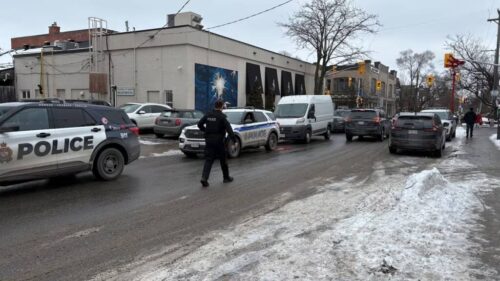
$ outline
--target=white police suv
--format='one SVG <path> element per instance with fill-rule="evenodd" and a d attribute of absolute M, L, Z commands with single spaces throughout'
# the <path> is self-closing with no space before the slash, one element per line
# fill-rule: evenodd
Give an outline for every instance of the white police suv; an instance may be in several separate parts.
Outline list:
<path fill-rule="evenodd" d="M 91 170 L 96 177 L 103 180 L 113 180 L 121 174 L 125 166 L 139 157 L 140 151 L 140 145 L 138 139 L 138 129 L 130 120 L 123 110 L 98 105 L 61 103 L 35 102 L 0 103 L 0 181 L 2 185 L 75 173 Z"/>
<path fill-rule="evenodd" d="M 243 109 L 227 109 L 223 111 L 232 127 L 236 138 L 235 142 L 228 141 L 228 157 L 233 158 L 238 157 L 242 149 L 247 148 L 265 146 L 267 151 L 272 151 L 278 146 L 279 126 L 273 113 L 269 111 L 245 108 Z M 204 133 L 198 129 L 197 125 L 185 127 L 179 138 L 179 148 L 187 157 L 193 157 L 204 152 L 205 146 Z"/>

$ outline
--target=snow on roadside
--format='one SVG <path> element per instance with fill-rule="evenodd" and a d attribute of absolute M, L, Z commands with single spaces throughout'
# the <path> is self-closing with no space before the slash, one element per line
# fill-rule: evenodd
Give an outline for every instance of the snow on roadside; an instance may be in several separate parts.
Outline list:
<path fill-rule="evenodd" d="M 469 238 L 477 216 L 474 212 L 483 206 L 474 193 L 492 188 L 491 179 L 485 175 L 475 173 L 473 178 L 452 182 L 448 181 L 439 170 L 448 167 L 467 168 L 471 165 L 463 160 L 449 158 L 437 167 L 413 174 L 406 178 L 402 175 L 385 175 L 382 162 L 376 164 L 376 172 L 367 179 L 349 178 L 320 187 L 317 194 L 302 200 L 294 201 L 273 212 L 250 220 L 226 230 L 211 234 L 208 243 L 188 253 L 181 253 L 172 264 L 171 253 L 149 261 L 116 275 L 101 275 L 112 280 L 287 280 L 464 280 L 474 279 L 475 273 L 491 276 L 497 272 L 482 267 L 476 257 L 480 247 Z"/>
<path fill-rule="evenodd" d="M 150 155 L 146 156 L 141 156 L 138 158 L 142 159 L 154 157 L 161 157 L 172 156 L 185 155 L 178 149 L 171 149 L 173 150 L 168 150 L 164 152 L 158 153 L 151 153 Z"/>
<path fill-rule="evenodd" d="M 466 130 L 465 128 L 461 126 L 457 126 L 456 131 L 456 138 L 465 138 L 466 136 Z"/>
<path fill-rule="evenodd" d="M 140 144 L 145 145 L 160 145 L 165 143 L 159 142 L 155 142 L 148 140 L 143 139 L 139 139 Z"/>
<path fill-rule="evenodd" d="M 490 139 L 496 147 L 500 150 L 500 140 L 497 140 L 497 134 L 494 134 L 490 136 Z"/>

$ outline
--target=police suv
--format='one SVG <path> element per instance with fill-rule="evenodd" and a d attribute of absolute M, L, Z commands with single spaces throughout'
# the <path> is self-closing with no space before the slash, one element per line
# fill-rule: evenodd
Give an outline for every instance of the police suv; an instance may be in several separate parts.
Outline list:
<path fill-rule="evenodd" d="M 125 166 L 138 158 L 140 153 L 140 145 L 138 139 L 138 129 L 130 120 L 123 110 L 98 105 L 84 104 L 33 102 L 0 103 L 0 184 L 7 184 L 76 173 L 91 170 L 96 177 L 103 180 L 113 180 L 121 174 Z"/>
<path fill-rule="evenodd" d="M 245 148 L 265 146 L 267 151 L 272 151 L 277 147 L 279 134 L 279 126 L 273 113 L 269 111 L 245 108 L 243 109 L 227 109 L 223 111 L 232 127 L 236 138 L 235 142 L 228 141 L 228 157 L 235 158 L 239 156 L 241 149 Z M 187 157 L 193 157 L 204 152 L 205 146 L 204 133 L 198 129 L 197 125 L 185 127 L 179 138 L 179 148 Z"/>

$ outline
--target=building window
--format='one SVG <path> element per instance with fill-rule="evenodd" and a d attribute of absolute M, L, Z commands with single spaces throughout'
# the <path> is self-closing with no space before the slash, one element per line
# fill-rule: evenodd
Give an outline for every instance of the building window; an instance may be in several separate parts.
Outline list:
<path fill-rule="evenodd" d="M 31 98 L 30 91 L 31 90 L 22 90 L 21 93 L 22 99 L 29 99 Z"/>
<path fill-rule="evenodd" d="M 347 78 L 336 78 L 338 79 L 334 79 L 334 91 L 339 92 L 347 90 Z"/>
<path fill-rule="evenodd" d="M 375 94 L 376 92 L 376 79 L 374 78 L 371 79 L 370 88 L 370 92 L 371 94 Z"/>
<path fill-rule="evenodd" d="M 389 93 L 388 94 L 389 98 L 393 98 L 393 86 L 391 83 L 389 86 Z"/>
<path fill-rule="evenodd" d="M 382 84 L 382 90 L 381 88 L 382 94 L 385 98 L 387 96 L 386 89 L 386 83 L 384 82 L 380 83 Z"/>
<path fill-rule="evenodd" d="M 172 90 L 166 90 L 165 93 L 165 99 L 166 97 L 165 101 L 166 105 L 167 105 L 173 108 L 173 94 Z"/>
<path fill-rule="evenodd" d="M 66 98 L 65 93 L 65 89 L 57 89 L 56 92 L 57 98 L 60 99 L 64 99 Z"/>

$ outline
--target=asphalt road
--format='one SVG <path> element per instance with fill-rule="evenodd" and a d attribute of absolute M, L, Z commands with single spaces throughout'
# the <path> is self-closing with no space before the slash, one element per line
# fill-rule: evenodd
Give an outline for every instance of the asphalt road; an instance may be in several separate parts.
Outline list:
<path fill-rule="evenodd" d="M 315 193 L 315 188 L 327 179 L 356 175 L 362 177 L 370 175 L 375 169 L 373 163 L 377 161 L 390 161 L 400 156 L 389 155 L 387 141 L 381 142 L 368 139 L 346 143 L 344 135 L 335 135 L 329 142 L 317 137 L 311 144 L 282 144 L 277 151 L 268 153 L 263 149 L 247 151 L 237 159 L 229 160 L 230 170 L 235 179 L 233 183 L 223 185 L 221 172 L 217 161 L 213 169 L 208 190 L 201 188 L 199 181 L 203 163 L 201 159 L 188 159 L 178 153 L 163 157 L 148 157 L 154 154 L 153 148 L 146 146 L 147 156 L 126 167 L 123 175 L 114 182 L 98 182 L 89 174 L 54 182 L 44 181 L 0 189 L 0 280 L 84 280 L 110 269 L 118 269 L 123 265 L 133 262 L 136 257 L 158 250 L 170 245 L 182 245 L 186 252 L 206 242 L 200 238 L 203 234 L 271 211 L 288 202 Z M 425 167 L 438 160 L 434 158 L 415 155 L 418 167 Z M 394 173 L 406 165 L 415 167 L 415 163 L 401 163 L 400 167 L 394 167 Z M 165 146 L 172 145 L 167 139 Z M 446 150 L 445 156 L 452 152 Z"/>

